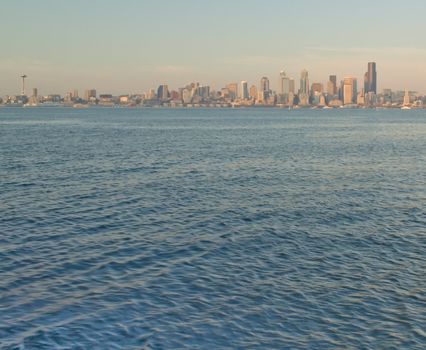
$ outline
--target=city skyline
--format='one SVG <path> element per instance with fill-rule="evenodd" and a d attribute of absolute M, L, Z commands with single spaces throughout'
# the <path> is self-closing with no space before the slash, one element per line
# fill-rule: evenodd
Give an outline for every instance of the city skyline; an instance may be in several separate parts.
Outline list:
<path fill-rule="evenodd" d="M 426 93 L 426 46 L 419 38 L 424 29 L 425 2 L 418 0 L 403 3 L 393 0 L 384 3 L 361 0 L 355 4 L 330 0 L 319 6 L 308 0 L 288 4 L 275 0 L 265 4 L 259 1 L 246 1 L 242 3 L 230 3 L 220 0 L 213 3 L 202 3 L 192 0 L 179 4 L 171 1 L 161 4 L 131 0 L 122 1 L 119 6 L 111 0 L 89 2 L 76 0 L 72 4 L 47 0 L 41 3 L 24 0 L 19 3 L 10 2 L 3 4 L 0 16 L 0 28 L 5 35 L 0 60 L 0 95 L 15 94 L 20 85 L 17 77 L 25 73 L 30 77 L 27 88 L 38 87 L 40 91 L 64 93 L 70 89 L 82 90 L 95 86 L 100 90 L 117 94 L 125 92 L 137 93 L 166 82 L 172 86 L 181 86 L 191 81 L 198 81 L 218 89 L 231 81 L 257 81 L 259 76 L 268 76 L 273 89 L 278 90 L 279 78 L 271 78 L 284 69 L 287 75 L 297 78 L 301 69 L 306 68 L 310 73 L 311 80 L 326 82 L 330 73 L 340 77 L 355 76 L 362 86 L 365 68 L 360 62 L 380 61 L 380 76 L 379 91 L 385 88 L 398 89 L 406 88 Z M 409 20 L 401 14 L 410 10 Z"/>
<path fill-rule="evenodd" d="M 18 95 L 22 90 L 22 74 L 25 75 L 27 89 L 30 90 L 37 88 L 47 94 L 57 93 L 65 95 L 68 92 L 76 90 L 83 91 L 97 87 L 98 91 L 119 95 L 127 93 L 132 94 L 144 93 L 155 86 L 167 84 L 176 88 L 187 84 L 191 82 L 198 82 L 202 85 L 208 85 L 215 89 L 219 90 L 224 86 L 235 83 L 239 84 L 245 82 L 250 86 L 260 78 L 249 80 L 244 77 L 219 83 L 216 81 L 202 81 L 195 79 L 189 75 L 179 83 L 170 84 L 170 81 L 160 80 L 155 80 L 150 86 L 142 79 L 135 89 L 130 88 L 131 82 L 127 88 L 124 84 L 122 88 L 113 87 L 109 88 L 102 88 L 102 84 L 96 84 L 96 81 L 91 84 L 85 85 L 81 83 L 77 84 L 78 86 L 68 84 L 67 82 L 62 82 L 63 87 L 55 90 L 49 89 L 46 90 L 46 81 L 42 80 L 35 81 L 34 77 L 39 78 L 38 74 L 30 75 L 27 69 L 15 76 L 14 86 L 9 86 L 0 90 L 0 96 L 13 95 Z M 320 77 L 319 79 L 311 78 L 308 80 L 312 83 L 313 81 L 327 85 L 331 76 L 338 78 L 337 85 L 347 77 L 352 77 L 358 80 L 366 92 L 372 91 L 377 94 L 387 89 L 397 90 L 401 91 L 407 89 L 418 92 L 420 94 L 426 94 L 426 79 L 424 84 L 420 84 L 425 88 L 417 89 L 412 88 L 413 84 L 401 84 L 395 83 L 393 87 L 381 83 L 381 81 L 387 81 L 386 77 L 382 75 L 382 70 L 380 71 L 380 84 L 377 80 L 376 62 L 368 62 L 374 64 L 374 82 L 370 82 L 373 78 L 373 74 L 368 66 L 368 71 L 363 74 L 338 74 L 334 72 L 313 72 L 306 68 L 300 69 L 293 74 L 287 74 L 288 70 L 283 70 L 275 71 L 269 78 L 265 75 L 271 88 L 269 89 L 278 93 L 282 88 L 282 72 L 288 78 L 293 80 L 294 85 L 296 80 L 297 90 L 299 89 L 300 74 L 305 71 L 310 73 L 310 77 Z M 362 64 L 358 64 L 355 70 L 359 72 L 363 72 Z M 251 72 L 251 76 L 261 76 L 259 72 Z M 348 68 L 347 71 L 352 71 Z"/>
<path fill-rule="evenodd" d="M 308 77 L 310 73 L 305 67 L 295 76 L 290 76 L 283 70 L 276 74 L 271 78 L 265 76 L 261 77 L 259 86 L 254 86 L 261 91 L 270 91 L 279 94 L 287 93 L 291 91 L 297 94 L 309 94 L 309 91 L 315 86 L 321 85 L 322 87 L 320 92 L 335 96 L 340 83 L 343 86 L 345 79 L 355 79 L 358 85 L 358 77 L 349 74 L 339 77 L 335 74 L 329 74 L 327 79 L 319 81 L 314 81 Z M 245 80 L 241 80 L 227 83 L 221 86 L 219 86 L 213 82 L 200 82 L 194 79 L 189 79 L 180 86 L 195 82 L 201 86 L 207 86 L 215 91 L 225 87 L 235 92 L 235 98 L 247 99 L 250 95 L 249 88 L 258 84 Z M 384 87 L 380 90 L 378 89 L 377 66 L 377 62 L 368 62 L 368 69 L 363 78 L 363 85 L 359 87 L 359 91 L 363 90 L 366 94 L 371 92 L 377 95 L 390 88 Z M 30 77 L 26 74 L 17 76 L 17 84 L 15 92 L 2 96 L 13 96 L 26 95 L 26 82 Z M 82 89 L 74 88 L 68 88 L 63 91 L 53 91 L 45 92 L 45 94 L 59 94 L 64 95 L 78 91 L 88 91 L 95 88 L 95 86 L 86 86 Z M 112 95 L 135 94 L 142 94 L 156 87 L 151 85 L 148 89 L 129 92 L 128 90 L 120 91 L 116 93 Z M 164 86 L 171 88 L 178 89 L 178 86 L 172 86 L 167 82 L 157 82 L 160 89 Z M 29 87 L 28 90 L 39 90 L 37 83 L 33 83 L 34 86 Z M 402 91 L 408 87 L 402 87 L 389 90 Z M 111 89 L 109 90 L 102 90 L 102 93 L 112 93 Z M 423 95 L 422 91 L 410 90 L 417 93 Z M 243 90 L 247 91 L 241 96 Z M 276 84 L 270 83 L 276 80 Z M 295 80 L 299 81 L 297 86 Z M 244 88 L 243 84 L 247 85 Z"/>
<path fill-rule="evenodd" d="M 337 85 L 337 75 L 330 75 L 326 84 L 319 82 L 312 82 L 309 77 L 309 72 L 304 68 L 300 73 L 299 88 L 296 89 L 295 79 L 286 75 L 284 70 L 280 71 L 279 78 L 278 90 L 272 90 L 269 77 L 263 76 L 260 80 L 259 85 L 254 84 L 249 87 L 248 82 L 244 80 L 240 82 L 230 82 L 218 90 L 212 89 L 210 85 L 193 82 L 177 88 L 169 87 L 168 83 L 159 85 L 157 89 L 152 87 L 143 93 L 114 95 L 110 93 L 97 93 L 96 89 L 86 89 L 83 96 L 79 94 L 78 88 L 67 92 L 64 96 L 57 94 L 39 95 L 38 88 L 32 88 L 32 95 L 28 96 L 25 89 L 25 80 L 29 77 L 25 74 L 19 77 L 23 80 L 21 94 L 5 96 L 4 100 L 0 98 L 0 106 L 29 107 L 56 105 L 79 108 L 94 106 L 123 106 L 134 107 L 138 106 L 153 107 L 243 107 L 259 106 L 298 108 L 302 107 L 323 108 L 373 108 L 380 107 L 409 109 L 414 108 L 426 108 L 426 96 L 407 89 L 395 91 L 391 89 L 384 89 L 382 93 L 377 93 L 378 75 L 376 62 L 368 62 L 363 85 L 358 88 L 358 78 L 351 76 L 346 76 Z"/>

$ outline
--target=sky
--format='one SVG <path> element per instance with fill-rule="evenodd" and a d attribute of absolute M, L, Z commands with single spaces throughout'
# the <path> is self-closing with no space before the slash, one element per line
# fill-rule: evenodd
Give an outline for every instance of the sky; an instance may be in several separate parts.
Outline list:
<path fill-rule="evenodd" d="M 408 89 L 426 93 L 426 42 L 423 37 L 426 30 L 426 0 L 359 0 L 355 1 L 335 0 L 268 0 L 208 0 L 161 1 L 131 0 L 42 0 L 22 0 L 18 1 L 2 1 L 0 5 L 0 96 L 20 93 L 20 75 L 27 74 L 27 89 L 37 87 L 40 94 L 58 93 L 95 88 L 97 92 L 118 94 L 141 93 L 160 84 L 167 84 L 174 90 L 193 81 L 219 89 L 230 82 L 247 81 L 258 86 L 261 76 L 269 77 L 272 89 L 277 89 L 279 73 L 282 69 L 296 80 L 297 88 L 301 69 L 308 69 L 311 82 L 327 82 L 329 74 L 337 74 L 339 81 L 346 76 L 358 77 L 360 86 L 369 61 L 377 62 L 378 88 Z"/>

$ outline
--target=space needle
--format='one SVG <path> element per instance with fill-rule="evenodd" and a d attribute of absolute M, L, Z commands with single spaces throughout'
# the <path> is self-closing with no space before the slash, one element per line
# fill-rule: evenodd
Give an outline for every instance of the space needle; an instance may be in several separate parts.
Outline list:
<path fill-rule="evenodd" d="M 21 76 L 22 80 L 22 88 L 21 95 L 24 96 L 25 96 L 25 80 L 27 77 L 28 76 L 24 74 Z"/>

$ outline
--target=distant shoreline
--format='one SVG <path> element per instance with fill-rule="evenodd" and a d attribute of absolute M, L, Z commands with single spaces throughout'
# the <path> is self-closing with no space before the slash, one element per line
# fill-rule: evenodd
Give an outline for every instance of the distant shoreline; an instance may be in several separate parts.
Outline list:
<path fill-rule="evenodd" d="M 73 109 L 128 109 L 177 109 L 181 110 L 186 109 L 190 110 L 193 109 L 264 109 L 287 110 L 362 110 L 401 110 L 402 105 L 393 107 L 385 106 L 372 107 L 358 106 L 327 107 L 307 106 L 290 107 L 286 106 L 269 106 L 265 105 L 253 106 L 211 106 L 207 105 L 193 106 L 154 106 L 132 105 L 80 105 L 76 106 L 64 105 L 44 105 L 42 104 L 35 106 L 15 105 L 9 104 L 0 104 L 0 109 L 16 109 L 20 108 L 27 109 L 54 108 Z M 426 109 L 426 105 L 425 107 L 412 107 L 409 109 L 418 110 L 422 110 Z"/>

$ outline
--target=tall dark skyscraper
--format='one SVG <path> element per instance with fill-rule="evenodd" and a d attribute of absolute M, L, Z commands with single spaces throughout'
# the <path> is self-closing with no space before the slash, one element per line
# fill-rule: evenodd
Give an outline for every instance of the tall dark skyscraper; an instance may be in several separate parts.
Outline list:
<path fill-rule="evenodd" d="M 157 94 L 158 98 L 161 100 L 165 100 L 169 98 L 169 94 L 168 85 L 161 85 L 158 87 Z"/>
<path fill-rule="evenodd" d="M 368 65 L 368 72 L 366 72 L 364 79 L 364 83 L 365 93 L 374 92 L 372 93 L 377 94 L 377 80 L 376 63 L 374 62 L 369 62 Z"/>
<path fill-rule="evenodd" d="M 337 93 L 337 79 L 336 75 L 330 75 L 329 78 L 328 89 L 327 89 L 329 94 L 332 95 L 338 94 Z"/>
<path fill-rule="evenodd" d="M 262 77 L 260 84 L 260 91 L 267 92 L 269 92 L 270 89 L 269 84 L 269 79 L 266 77 Z"/>

